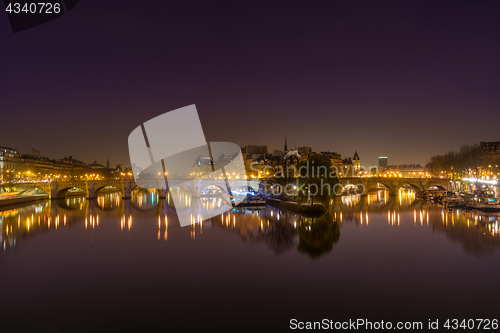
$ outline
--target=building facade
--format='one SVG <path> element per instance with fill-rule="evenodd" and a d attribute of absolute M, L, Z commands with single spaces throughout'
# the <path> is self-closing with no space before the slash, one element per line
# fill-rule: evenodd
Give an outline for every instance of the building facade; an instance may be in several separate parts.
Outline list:
<path fill-rule="evenodd" d="M 72 158 L 72 156 L 66 157 L 62 159 L 50 159 L 41 155 L 39 150 L 32 149 L 30 154 L 20 154 L 19 150 L 12 148 L 4 147 L 0 147 L 0 181 L 4 182 L 13 181 L 19 181 L 62 180 L 91 178 L 95 179 L 104 178 L 112 178 L 115 170 L 96 163 L 89 164 Z"/>
<path fill-rule="evenodd" d="M 425 170 L 424 166 L 417 164 L 404 164 L 402 165 L 393 165 L 389 166 L 383 170 L 380 171 L 380 176 L 385 177 L 390 177 L 411 178 L 419 178 L 430 177 L 430 173 Z"/>
<path fill-rule="evenodd" d="M 380 156 L 382 157 L 379 157 L 379 168 L 387 168 L 388 166 L 388 158 L 384 156 Z"/>
<path fill-rule="evenodd" d="M 15 175 L 22 171 L 23 161 L 18 150 L 13 148 L 4 147 L 0 147 L 0 181 L 9 181 L 14 179 Z"/>
<path fill-rule="evenodd" d="M 498 142 L 480 142 L 480 144 L 479 148 L 482 153 L 486 154 L 490 154 L 495 155 L 500 154 L 500 141 Z"/>

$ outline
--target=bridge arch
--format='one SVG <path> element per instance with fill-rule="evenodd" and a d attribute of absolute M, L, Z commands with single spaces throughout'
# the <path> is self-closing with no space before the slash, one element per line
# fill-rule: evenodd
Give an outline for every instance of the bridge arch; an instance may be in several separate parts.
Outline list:
<path fill-rule="evenodd" d="M 448 189 L 442 185 L 444 184 L 432 183 L 426 186 L 425 190 L 440 190 L 445 191 Z"/>
<path fill-rule="evenodd" d="M 70 187 L 63 188 L 61 189 L 57 189 L 57 191 L 55 197 L 52 198 L 54 199 L 58 199 L 65 198 L 70 190 L 76 190 L 74 191 L 79 193 L 79 194 L 88 196 L 88 192 L 86 190 L 79 187 L 72 186 Z"/>
<path fill-rule="evenodd" d="M 338 188 L 334 187 L 332 190 L 336 192 L 335 194 L 338 195 L 365 195 L 367 191 L 366 185 L 364 184 L 345 184 L 342 188 L 339 194 L 338 192 Z"/>
<path fill-rule="evenodd" d="M 199 189 L 195 192 L 191 187 L 184 184 L 179 184 L 170 189 L 170 193 L 172 201 L 172 204 L 175 200 L 174 206 L 177 202 L 175 209 L 180 210 L 186 209 L 192 205 L 197 198 L 196 197 L 197 193 L 202 192 Z"/>
<path fill-rule="evenodd" d="M 388 191 L 390 195 L 396 195 L 397 193 L 393 185 L 391 185 L 389 181 L 379 180 L 372 182 L 368 182 L 365 189 L 365 193 L 366 195 L 369 191 L 377 189 L 381 189 L 381 185 Z"/>
<path fill-rule="evenodd" d="M 419 192 L 423 190 L 421 187 L 415 184 L 408 182 L 406 183 L 402 183 L 398 185 L 396 193 L 397 192 L 398 194 L 400 190 L 406 187 L 406 188 L 410 188 L 414 190 L 415 192 Z"/>
<path fill-rule="evenodd" d="M 50 194 L 47 190 L 40 187 L 34 187 L 30 188 L 23 189 L 17 193 L 18 196 L 22 196 L 32 194 L 30 195 L 35 195 L 35 193 L 34 192 L 38 190 L 38 191 L 42 191 L 44 193 L 37 193 L 40 194 Z"/>
<path fill-rule="evenodd" d="M 113 190 L 122 192 L 123 190 L 115 186 L 111 185 L 104 185 L 97 187 L 94 191 L 94 196 L 97 197 L 103 189 L 109 188 L 111 189 L 115 189 Z"/>
<path fill-rule="evenodd" d="M 250 190 L 253 191 L 254 193 L 258 193 L 258 189 L 256 189 L 250 185 L 242 185 L 240 186 L 239 186 L 234 190 L 239 191 L 243 191 L 241 190 L 250 191 Z"/>
<path fill-rule="evenodd" d="M 130 190 L 131 192 L 136 191 L 147 191 L 152 190 L 156 192 L 158 192 L 158 189 L 152 188 L 144 188 L 137 185 L 134 185 Z"/>
<path fill-rule="evenodd" d="M 223 194 L 227 193 L 227 189 L 222 186 L 218 184 L 208 184 L 201 187 L 200 186 L 199 190 L 198 190 L 200 197 L 204 190 L 209 189 L 217 189 Z"/>
<path fill-rule="evenodd" d="M 193 195 L 193 193 L 197 193 L 193 187 L 186 183 L 180 183 L 182 184 L 177 184 L 170 187 L 169 189 L 171 192 L 176 191 L 182 190 L 182 189 L 186 190 L 186 189 L 190 191 Z"/>

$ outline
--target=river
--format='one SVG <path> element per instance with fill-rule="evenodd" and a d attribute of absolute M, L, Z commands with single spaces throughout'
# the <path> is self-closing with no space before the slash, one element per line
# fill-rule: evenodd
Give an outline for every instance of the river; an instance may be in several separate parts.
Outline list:
<path fill-rule="evenodd" d="M 160 200 L 155 192 L 135 191 L 131 200 L 123 200 L 118 193 L 106 193 L 93 200 L 77 197 L 5 207 L 0 212 L 1 239 L 0 264 L 2 330 L 9 331 L 146 331 L 159 328 L 163 331 L 237 331 L 288 330 L 290 319 L 308 321 L 325 319 L 420 320 L 426 325 L 428 320 L 498 318 L 500 258 L 499 216 L 471 211 L 447 210 L 437 205 L 416 200 L 413 192 L 405 191 L 392 198 L 383 190 L 364 196 L 344 196 L 333 201 L 327 213 L 320 218 L 308 218 L 270 206 L 256 209 L 237 208 L 208 220 L 181 228 L 170 196 Z M 216 206 L 218 198 L 185 198 L 189 204 L 194 200 L 207 207 Z"/>

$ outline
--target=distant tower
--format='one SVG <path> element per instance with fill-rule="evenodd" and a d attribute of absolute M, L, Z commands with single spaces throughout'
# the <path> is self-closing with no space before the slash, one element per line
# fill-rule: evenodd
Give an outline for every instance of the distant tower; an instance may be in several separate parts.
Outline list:
<path fill-rule="evenodd" d="M 382 157 L 379 157 L 379 167 L 382 168 L 387 168 L 388 166 L 388 158 L 384 156 L 380 156 Z"/>
<path fill-rule="evenodd" d="M 109 159 L 107 159 L 107 168 L 109 169 L 110 168 Z"/>
<path fill-rule="evenodd" d="M 357 174 L 360 170 L 360 160 L 359 156 L 357 152 L 357 150 L 356 150 L 354 155 L 353 158 L 354 169 L 356 172 Z"/>
<path fill-rule="evenodd" d="M 285 141 L 284 148 L 284 152 L 287 152 L 288 151 L 287 146 L 287 138 L 285 133 Z"/>

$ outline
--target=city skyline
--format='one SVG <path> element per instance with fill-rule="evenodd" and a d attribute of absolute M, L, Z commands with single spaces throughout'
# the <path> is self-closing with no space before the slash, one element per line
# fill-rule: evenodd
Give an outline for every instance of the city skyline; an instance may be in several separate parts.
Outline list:
<path fill-rule="evenodd" d="M 301 5 L 267 6 L 264 16 L 260 8 L 249 8 L 238 5 L 215 8 L 205 5 L 197 12 L 185 4 L 155 4 L 157 10 L 138 13 L 135 2 L 123 1 L 118 9 L 110 3 L 100 4 L 97 16 L 91 1 L 83 3 L 63 17 L 35 28 L 12 34 L 6 20 L 0 22 L 0 41 L 3 45 L 2 64 L 2 128 L 0 146 L 14 146 L 24 152 L 37 147 L 44 155 L 59 158 L 71 155 L 87 161 L 111 159 L 112 163 L 126 164 L 128 160 L 127 137 L 137 125 L 167 111 L 196 103 L 207 140 L 233 142 L 241 146 L 248 144 L 268 145 L 270 149 L 281 149 L 284 133 L 288 134 L 289 146 L 311 146 L 317 151 L 333 150 L 345 156 L 351 155 L 356 149 L 367 163 L 376 165 L 378 156 L 389 156 L 392 164 L 415 163 L 426 164 L 431 156 L 458 149 L 460 145 L 499 140 L 497 133 L 500 103 L 496 89 L 496 79 L 500 73 L 499 52 L 493 42 L 500 31 L 496 17 L 500 4 L 441 3 L 433 5 L 431 12 L 424 4 L 399 3 L 385 4 L 326 4 L 308 8 L 305 14 Z M 88 31 L 88 17 L 93 17 L 94 30 Z"/>
<path fill-rule="evenodd" d="M 104 162 L 94 159 L 84 160 L 73 154 L 66 155 L 61 157 L 57 156 L 49 156 L 44 154 L 43 150 L 32 147 L 24 151 L 23 151 L 11 143 L 11 145 L 0 145 L 0 147 L 18 150 L 21 155 L 28 155 L 37 157 L 47 158 L 54 161 L 66 159 L 68 158 L 83 162 L 90 165 L 96 163 L 102 165 L 108 165 L 109 168 L 113 169 L 117 166 L 126 167 L 130 167 L 130 160 L 128 159 L 123 162 L 111 161 L 107 157 Z M 337 151 L 331 149 L 323 150 L 316 150 L 312 147 L 299 145 L 289 146 L 287 151 L 297 150 L 299 148 L 311 148 L 313 153 L 318 153 L 329 152 L 338 153 Z M 270 147 L 267 145 L 246 144 L 239 147 L 243 148 L 249 146 L 265 146 L 268 150 L 269 154 L 273 154 L 274 151 L 285 151 L 283 147 L 279 148 Z M 405 162 L 407 163 L 394 164 L 388 163 L 389 166 L 403 165 L 418 164 L 424 166 L 428 163 L 417 163 Z M 344 155 L 339 153 L 341 157 L 350 159 L 352 155 L 357 152 L 357 148 L 353 153 Z M 382 157 L 378 156 L 376 164 L 365 163 L 367 166 L 370 165 L 374 167 L 379 165 L 379 159 Z M 387 157 L 383 157 L 389 161 L 391 160 Z M 36 155 L 32 155 L 34 151 Z"/>
<path fill-rule="evenodd" d="M 2 275 L 2 330 L 23 332 L 159 332 L 281 332 L 297 329 L 425 330 L 498 329 L 498 287 L 490 282 L 500 275 L 500 96 L 498 91 L 500 72 L 500 2 L 431 1 L 214 2 L 60 0 L 49 2 L 6 0 L 0 27 L 0 264 Z"/>

